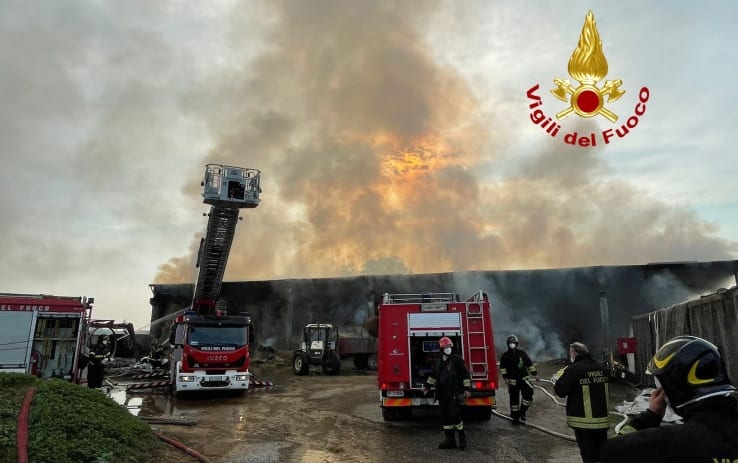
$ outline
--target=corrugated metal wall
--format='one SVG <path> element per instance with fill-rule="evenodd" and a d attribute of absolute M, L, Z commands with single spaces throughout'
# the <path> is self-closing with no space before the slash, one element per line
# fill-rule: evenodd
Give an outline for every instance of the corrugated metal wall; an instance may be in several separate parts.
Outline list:
<path fill-rule="evenodd" d="M 718 346 L 723 354 L 731 379 L 738 379 L 738 318 L 738 286 L 730 289 L 722 289 L 715 293 L 632 318 L 631 327 L 634 336 L 637 340 L 635 374 L 642 384 L 653 385 L 651 378 L 644 373 L 647 365 L 656 350 L 672 337 L 685 334 L 702 337 Z"/>

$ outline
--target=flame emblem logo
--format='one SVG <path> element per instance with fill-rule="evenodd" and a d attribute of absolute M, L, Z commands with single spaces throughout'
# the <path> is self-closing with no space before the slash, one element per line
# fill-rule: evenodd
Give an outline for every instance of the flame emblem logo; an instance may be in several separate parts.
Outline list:
<path fill-rule="evenodd" d="M 608 103 L 613 102 L 620 98 L 626 91 L 619 88 L 623 80 L 607 80 L 601 89 L 596 84 L 607 75 L 608 65 L 605 57 L 593 13 L 589 11 L 586 16 L 578 44 L 571 57 L 568 64 L 568 71 L 571 77 L 580 83 L 576 89 L 568 80 L 554 79 L 554 83 L 557 87 L 550 92 L 559 99 L 571 105 L 555 115 L 558 120 L 564 119 L 573 112 L 582 117 L 589 118 L 600 114 L 612 122 L 617 121 L 618 116 L 604 106 L 606 96 Z"/>

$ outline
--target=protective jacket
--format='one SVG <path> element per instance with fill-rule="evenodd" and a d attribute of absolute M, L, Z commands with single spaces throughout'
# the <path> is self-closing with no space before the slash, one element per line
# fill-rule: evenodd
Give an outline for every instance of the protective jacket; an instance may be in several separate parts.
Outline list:
<path fill-rule="evenodd" d="M 728 398 L 706 399 L 690 412 L 680 411 L 686 423 L 680 424 L 659 426 L 661 420 L 656 414 L 648 410 L 633 418 L 623 427 L 623 432 L 632 431 L 615 437 L 607 441 L 602 448 L 602 463 L 622 462 L 675 463 L 679 462 L 700 463 L 732 463 L 738 459 L 738 407 L 735 400 Z"/>
<path fill-rule="evenodd" d="M 566 409 L 567 423 L 572 428 L 585 430 L 606 429 L 610 427 L 609 410 L 609 372 L 603 364 L 593 359 L 589 353 L 584 354 L 578 354 L 573 363 L 567 366 L 556 382 L 554 388 L 556 394 L 560 397 L 567 397 Z"/>
<path fill-rule="evenodd" d="M 91 362 L 97 365 L 102 364 L 102 362 L 105 358 L 109 357 L 109 353 L 106 346 L 97 342 L 96 344 L 91 347 L 89 354 L 89 358 Z"/>
<path fill-rule="evenodd" d="M 509 349 L 502 354 L 500 361 L 500 372 L 504 380 L 508 380 L 510 385 L 516 385 L 523 380 L 529 378 L 529 374 L 537 375 L 537 369 L 525 351 L 517 349 Z"/>
<path fill-rule="evenodd" d="M 426 387 L 436 386 L 436 398 L 440 400 L 449 400 L 458 396 L 471 388 L 471 380 L 467 369 L 461 357 L 453 353 L 445 359 L 442 357 L 437 360 L 434 366 L 433 371 L 427 380 Z"/>

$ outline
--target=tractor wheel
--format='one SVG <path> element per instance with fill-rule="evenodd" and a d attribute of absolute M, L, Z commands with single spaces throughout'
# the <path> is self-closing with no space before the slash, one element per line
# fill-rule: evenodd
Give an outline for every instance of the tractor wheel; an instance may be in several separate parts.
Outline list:
<path fill-rule="evenodd" d="M 293 357 L 293 370 L 294 374 L 299 375 L 303 375 L 307 374 L 309 367 L 307 356 L 302 352 L 296 352 Z"/>
<path fill-rule="evenodd" d="M 377 358 L 376 354 L 372 354 L 368 356 L 367 361 L 367 368 L 370 370 L 377 370 Z"/>
<path fill-rule="evenodd" d="M 330 356 L 322 366 L 324 374 L 329 375 L 336 375 L 339 373 L 341 365 L 341 360 L 338 354 L 333 353 Z"/>

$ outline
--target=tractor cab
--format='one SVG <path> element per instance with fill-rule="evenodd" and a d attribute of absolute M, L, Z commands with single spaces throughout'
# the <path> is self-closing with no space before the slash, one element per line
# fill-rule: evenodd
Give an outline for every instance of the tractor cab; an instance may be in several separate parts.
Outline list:
<path fill-rule="evenodd" d="M 330 375 L 338 374 L 341 364 L 339 355 L 337 351 L 338 341 L 338 328 L 330 324 L 313 323 L 305 326 L 303 333 L 303 338 L 300 348 L 296 350 L 293 356 L 293 369 L 295 374 L 299 375 L 303 375 L 307 374 L 310 365 L 321 366 L 325 374 Z"/>

